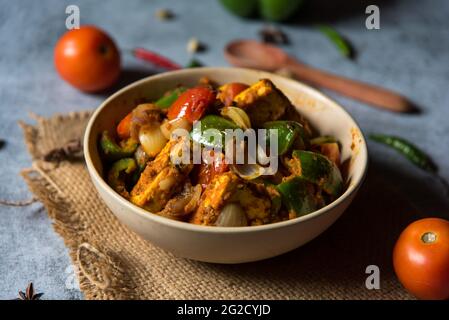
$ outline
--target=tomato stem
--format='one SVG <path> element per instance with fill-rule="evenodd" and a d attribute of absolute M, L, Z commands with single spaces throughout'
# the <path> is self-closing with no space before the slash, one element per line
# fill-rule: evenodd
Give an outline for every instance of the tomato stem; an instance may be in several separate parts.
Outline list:
<path fill-rule="evenodd" d="M 435 233 L 431 232 L 427 232 L 422 235 L 421 240 L 425 243 L 431 243 L 435 242 L 437 237 Z"/>

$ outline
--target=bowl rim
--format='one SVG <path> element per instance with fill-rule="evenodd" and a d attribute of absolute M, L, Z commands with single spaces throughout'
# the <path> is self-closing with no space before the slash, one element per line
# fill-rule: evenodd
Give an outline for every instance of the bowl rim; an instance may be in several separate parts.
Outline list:
<path fill-rule="evenodd" d="M 95 110 L 91 116 L 86 127 L 83 141 L 84 157 L 91 179 L 95 180 L 100 187 L 123 206 L 147 220 L 161 224 L 167 227 L 185 229 L 183 230 L 207 233 L 238 233 L 259 232 L 291 226 L 306 221 L 314 219 L 340 205 L 353 194 L 358 191 L 366 177 L 368 165 L 368 150 L 366 140 L 363 133 L 358 124 L 355 120 L 341 105 L 318 90 L 302 82 L 268 72 L 246 68 L 224 67 L 199 67 L 165 72 L 143 78 L 128 85 L 114 93 L 101 103 Z M 232 227 L 223 227 L 198 225 L 166 218 L 150 212 L 134 204 L 121 196 L 111 188 L 97 171 L 94 166 L 89 150 L 89 142 L 91 138 L 92 127 L 97 117 L 110 101 L 121 95 L 127 91 L 148 81 L 156 81 L 167 76 L 172 76 L 176 74 L 203 73 L 213 73 L 218 71 L 239 72 L 244 72 L 257 73 L 259 77 L 276 78 L 281 79 L 294 86 L 299 86 L 303 89 L 317 96 L 328 104 L 342 112 L 353 122 L 353 126 L 360 132 L 361 143 L 358 155 L 362 157 L 362 169 L 363 171 L 356 181 L 351 181 L 345 192 L 332 202 L 324 207 L 306 215 L 289 220 L 256 226 Z"/>

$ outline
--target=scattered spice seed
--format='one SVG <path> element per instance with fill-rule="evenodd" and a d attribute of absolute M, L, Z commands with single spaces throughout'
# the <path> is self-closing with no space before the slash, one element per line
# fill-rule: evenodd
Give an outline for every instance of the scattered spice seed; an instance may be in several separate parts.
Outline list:
<path fill-rule="evenodd" d="M 196 37 L 192 38 L 188 41 L 187 46 L 186 48 L 188 53 L 193 54 L 193 53 L 202 52 L 206 50 L 206 46 L 202 43 L 196 38 L 194 38 Z"/>
<path fill-rule="evenodd" d="M 43 160 L 50 162 L 59 162 L 65 160 L 72 160 L 77 159 L 81 157 L 83 152 L 82 144 L 80 139 L 74 139 L 67 142 L 64 146 L 57 148 L 51 150 L 43 156 Z"/>
<path fill-rule="evenodd" d="M 264 43 L 270 43 L 275 44 L 286 45 L 290 43 L 290 41 L 286 33 L 285 33 L 280 29 L 276 27 L 270 25 L 262 28 L 259 32 L 259 34 L 261 38 Z"/>
<path fill-rule="evenodd" d="M 163 21 L 165 21 L 173 19 L 175 16 L 173 12 L 171 10 L 167 9 L 160 9 L 155 12 L 155 17 L 160 20 Z"/>
<path fill-rule="evenodd" d="M 332 27 L 328 25 L 318 25 L 318 30 L 328 38 L 337 48 L 341 54 L 345 57 L 350 59 L 354 59 L 355 57 L 355 51 L 353 47 L 348 40 Z"/>
<path fill-rule="evenodd" d="M 40 297 L 45 293 L 36 293 L 34 289 L 33 283 L 31 281 L 27 287 L 25 292 L 19 291 L 19 297 L 15 300 L 40 300 Z"/>
<path fill-rule="evenodd" d="M 380 134 L 372 134 L 368 137 L 374 141 L 384 144 L 391 147 L 403 155 L 408 159 L 414 164 L 424 170 L 433 173 L 437 173 L 437 167 L 430 157 L 417 147 L 404 139 L 398 137 Z"/>

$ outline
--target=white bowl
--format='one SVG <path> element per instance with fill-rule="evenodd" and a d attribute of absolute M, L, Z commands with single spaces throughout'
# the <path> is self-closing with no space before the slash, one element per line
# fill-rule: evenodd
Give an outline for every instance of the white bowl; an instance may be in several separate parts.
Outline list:
<path fill-rule="evenodd" d="M 160 74 L 140 80 L 115 93 L 100 105 L 91 118 L 87 126 L 84 139 L 84 152 L 88 170 L 98 193 L 118 219 L 136 233 L 153 244 L 178 256 L 201 261 L 217 263 L 240 263 L 260 260 L 279 255 L 299 247 L 316 237 L 336 221 L 351 203 L 363 181 L 367 168 L 367 153 L 366 142 L 357 124 L 347 112 L 335 102 L 316 90 L 299 82 L 273 74 L 254 70 L 234 68 L 194 68 Z M 164 92 L 179 84 L 193 86 L 205 75 L 220 84 L 237 81 L 251 84 L 262 78 L 269 78 L 282 90 L 296 107 L 322 134 L 335 136 L 342 143 L 342 157 L 349 160 L 348 188 L 340 197 L 330 204 L 312 213 L 295 219 L 267 225 L 232 228 L 224 227 L 201 226 L 172 220 L 151 213 L 129 202 L 114 191 L 105 181 L 102 176 L 102 165 L 97 147 L 98 137 L 103 130 L 114 130 L 116 124 L 133 108 L 140 99 L 156 99 Z"/>

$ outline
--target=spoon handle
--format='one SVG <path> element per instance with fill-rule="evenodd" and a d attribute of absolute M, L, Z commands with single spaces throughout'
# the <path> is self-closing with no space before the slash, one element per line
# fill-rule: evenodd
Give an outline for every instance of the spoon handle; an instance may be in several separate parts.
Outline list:
<path fill-rule="evenodd" d="M 341 94 L 366 103 L 395 112 L 408 112 L 415 111 L 415 108 L 408 99 L 394 92 L 377 86 L 350 79 L 330 73 L 316 69 L 291 59 L 287 64 L 287 68 L 293 72 L 298 79 L 316 86 L 332 90 Z"/>

